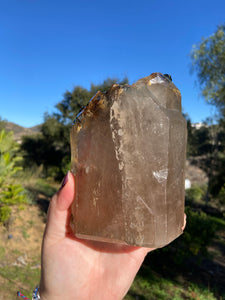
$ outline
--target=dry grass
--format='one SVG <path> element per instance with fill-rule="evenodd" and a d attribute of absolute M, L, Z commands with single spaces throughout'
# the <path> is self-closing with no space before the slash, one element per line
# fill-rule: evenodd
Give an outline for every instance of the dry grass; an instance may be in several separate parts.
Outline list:
<path fill-rule="evenodd" d="M 0 299 L 16 299 L 16 292 L 19 290 L 30 297 L 33 289 L 39 281 L 40 273 L 40 258 L 42 237 L 45 225 L 41 210 L 36 206 L 27 205 L 23 211 L 13 208 L 13 221 L 10 225 L 8 230 L 4 227 L 0 225 L 0 237 L 1 241 L 0 252 Z M 9 238 L 11 234 L 13 238 Z"/>

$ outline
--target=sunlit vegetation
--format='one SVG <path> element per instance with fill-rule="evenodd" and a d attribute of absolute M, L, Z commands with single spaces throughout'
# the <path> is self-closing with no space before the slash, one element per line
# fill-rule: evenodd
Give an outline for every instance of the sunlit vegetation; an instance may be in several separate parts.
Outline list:
<path fill-rule="evenodd" d="M 190 118 L 186 116 L 188 127 L 188 139 L 187 156 L 190 164 L 197 166 L 207 174 L 208 183 L 194 184 L 186 192 L 186 203 L 187 225 L 183 235 L 166 247 L 152 252 L 148 255 L 133 284 L 125 299 L 130 300 L 165 299 L 225 299 L 225 272 L 224 263 L 225 243 L 225 167 L 225 74 L 224 70 L 225 62 L 224 50 L 225 46 L 225 24 L 219 27 L 213 36 L 204 39 L 194 47 L 191 54 L 193 66 L 193 71 L 197 73 L 202 92 L 207 101 L 217 109 L 217 117 L 213 120 L 206 120 L 204 125 L 198 129 L 192 126 Z M 15 142 L 13 133 L 5 130 L 4 122 L 0 120 L 0 230 L 2 241 L 0 248 L 0 289 L 6 299 L 13 299 L 17 289 L 21 289 L 29 298 L 33 288 L 39 280 L 40 274 L 40 245 L 50 198 L 56 191 L 64 174 L 70 169 L 70 157 L 69 130 L 76 115 L 83 106 L 87 103 L 97 90 L 105 90 L 119 80 L 113 79 L 107 79 L 100 85 L 92 85 L 89 90 L 76 85 L 72 91 L 65 92 L 63 99 L 56 105 L 54 113 L 45 115 L 44 122 L 40 127 L 40 132 L 34 135 L 24 136 L 21 145 Z M 24 264 L 18 263 L 18 257 L 27 257 Z M 119 83 L 128 83 L 126 78 Z"/>

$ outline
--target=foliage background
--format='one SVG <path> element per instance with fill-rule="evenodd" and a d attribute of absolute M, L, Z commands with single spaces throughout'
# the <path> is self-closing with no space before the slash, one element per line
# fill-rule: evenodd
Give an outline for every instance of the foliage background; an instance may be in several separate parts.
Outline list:
<path fill-rule="evenodd" d="M 188 149 L 187 154 L 189 163 L 204 171 L 207 176 L 207 182 L 194 185 L 186 191 L 186 202 L 187 226 L 183 235 L 165 248 L 156 250 L 148 255 L 126 298 L 131 299 L 221 299 L 225 298 L 225 266 L 224 262 L 225 244 L 225 223 L 224 219 L 225 211 L 225 95 L 225 74 L 224 70 L 225 62 L 225 25 L 220 25 L 212 36 L 205 38 L 192 49 L 191 56 L 193 71 L 197 73 L 201 91 L 208 102 L 215 107 L 217 113 L 213 120 L 208 118 L 199 129 L 192 126 L 189 116 L 185 115 L 188 126 Z M 60 180 L 70 167 L 69 129 L 77 113 L 87 103 L 97 90 L 107 90 L 115 81 L 121 84 L 128 83 L 127 77 L 122 80 L 108 78 L 101 84 L 91 86 L 89 90 L 76 85 L 71 91 L 66 91 L 61 101 L 56 105 L 55 110 L 52 114 L 45 114 L 43 123 L 40 128 L 40 132 L 34 135 L 24 136 L 21 145 L 14 141 L 13 132 L 8 132 L 4 121 L 0 120 L 0 214 L 1 228 L 0 235 L 3 242 L 0 248 L 0 272 L 4 294 L 11 297 L 17 284 L 28 293 L 32 290 L 34 283 L 34 278 L 37 282 L 40 275 L 40 251 L 41 237 L 46 219 L 46 214 L 50 197 L 57 190 Z M 37 248 L 28 250 L 28 243 L 35 244 Z M 33 279 L 29 281 L 28 277 Z"/>

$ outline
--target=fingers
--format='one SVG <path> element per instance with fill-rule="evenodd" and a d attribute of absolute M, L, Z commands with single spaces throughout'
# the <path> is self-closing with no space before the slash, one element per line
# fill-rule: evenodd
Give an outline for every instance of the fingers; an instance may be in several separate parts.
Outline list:
<path fill-rule="evenodd" d="M 185 229 L 186 225 L 186 221 L 187 217 L 185 213 L 184 216 L 184 225 L 182 227 L 182 231 Z"/>
<path fill-rule="evenodd" d="M 73 201 L 75 194 L 75 181 L 73 176 L 71 172 L 68 172 L 64 179 L 60 188 L 57 193 L 53 196 L 49 206 L 48 215 L 45 234 L 52 238 L 60 238 L 65 237 L 68 220 L 70 213 L 70 209 L 69 209 Z"/>

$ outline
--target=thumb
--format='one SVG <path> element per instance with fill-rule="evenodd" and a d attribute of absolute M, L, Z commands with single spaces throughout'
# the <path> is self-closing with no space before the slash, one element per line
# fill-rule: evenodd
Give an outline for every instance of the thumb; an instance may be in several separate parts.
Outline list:
<path fill-rule="evenodd" d="M 45 234 L 45 238 L 47 234 L 47 236 L 52 239 L 60 239 L 65 237 L 69 223 L 71 211 L 70 213 L 70 207 L 74 199 L 75 193 L 75 181 L 74 177 L 70 171 L 66 175 L 58 192 L 53 196 L 49 206 Z"/>

